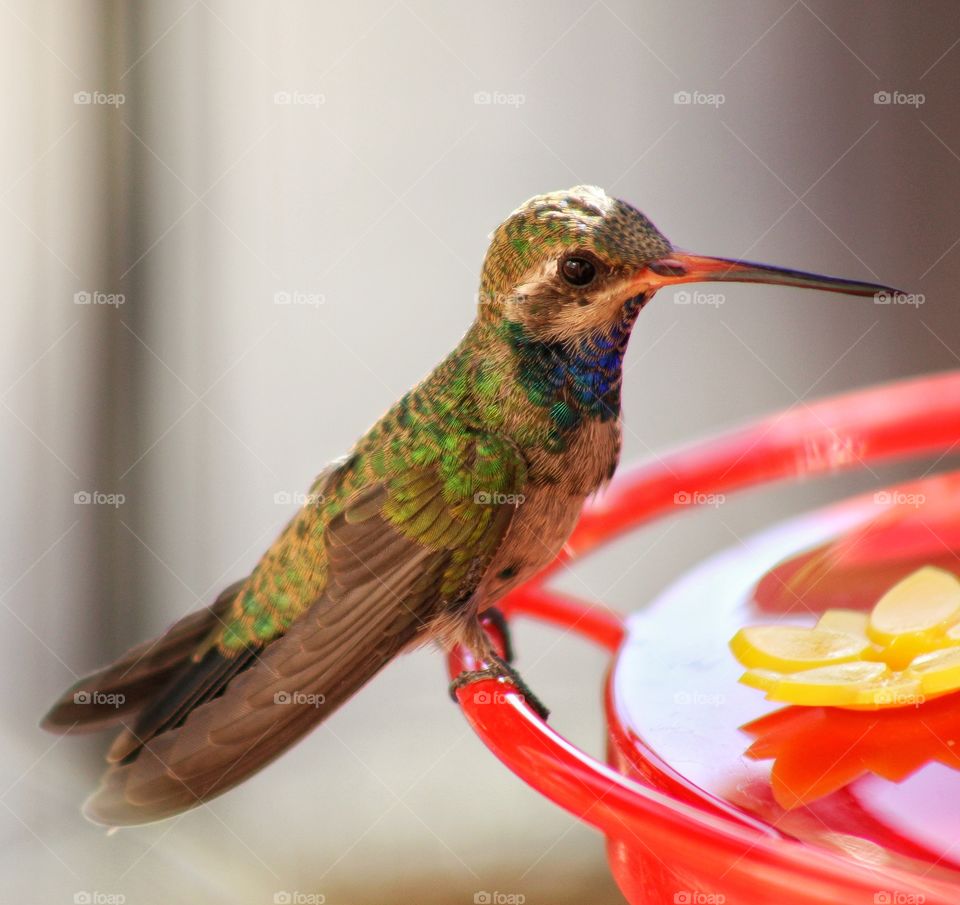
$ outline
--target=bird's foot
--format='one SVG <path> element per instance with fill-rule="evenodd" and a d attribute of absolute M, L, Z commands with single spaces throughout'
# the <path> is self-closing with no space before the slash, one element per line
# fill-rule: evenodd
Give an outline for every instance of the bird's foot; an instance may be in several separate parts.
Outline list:
<path fill-rule="evenodd" d="M 510 629 L 506 618 L 501 610 L 495 607 L 490 607 L 483 612 L 480 618 L 481 623 L 488 623 L 496 629 L 500 636 L 502 644 L 503 658 L 507 663 L 512 664 L 514 660 L 514 651 Z"/>
<path fill-rule="evenodd" d="M 463 672 L 451 682 L 449 687 L 451 698 L 456 702 L 458 689 L 479 681 L 490 679 L 499 680 L 507 680 L 516 687 L 524 701 L 534 710 L 540 718 L 546 721 L 549 716 L 549 710 L 532 691 L 516 670 L 505 659 L 493 654 L 488 654 L 487 659 L 491 664 L 483 669 Z"/>

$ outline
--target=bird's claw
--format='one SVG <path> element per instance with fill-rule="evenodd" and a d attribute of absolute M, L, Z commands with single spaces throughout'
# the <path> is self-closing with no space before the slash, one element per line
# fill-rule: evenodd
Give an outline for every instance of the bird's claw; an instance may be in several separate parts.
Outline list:
<path fill-rule="evenodd" d="M 515 669 L 506 660 L 494 655 L 490 655 L 491 664 L 484 669 L 465 671 L 452 680 L 449 686 L 449 691 L 452 699 L 458 703 L 457 693 L 458 689 L 482 680 L 506 680 L 515 686 L 523 699 L 544 722 L 548 719 L 550 711 L 531 690 Z"/>
<path fill-rule="evenodd" d="M 485 622 L 495 627 L 499 634 L 502 641 L 503 652 L 504 654 L 503 658 L 508 664 L 514 661 L 514 652 L 511 634 L 507 620 L 502 611 L 494 606 L 485 610 L 481 616 L 481 622 Z"/>
<path fill-rule="evenodd" d="M 451 698 L 455 703 L 458 702 L 457 693 L 458 689 L 486 679 L 499 679 L 501 675 L 494 667 L 489 667 L 484 669 L 464 671 L 451 681 L 449 685 L 449 693 Z"/>

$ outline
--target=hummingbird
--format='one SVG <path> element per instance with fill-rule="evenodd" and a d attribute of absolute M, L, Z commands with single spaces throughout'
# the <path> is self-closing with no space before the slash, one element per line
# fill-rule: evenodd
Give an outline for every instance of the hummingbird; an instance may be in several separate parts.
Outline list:
<path fill-rule="evenodd" d="M 660 288 L 697 281 L 732 281 L 777 284 L 864 296 L 893 291 L 884 286 L 678 251 L 638 209 L 594 186 L 583 185 L 526 200 L 494 232 L 483 264 L 476 317 L 456 349 L 373 425 L 346 457 L 333 463 L 314 480 L 305 503 L 247 576 L 226 588 L 208 608 L 185 616 L 157 638 L 135 647 L 111 665 L 79 681 L 52 706 L 42 726 L 61 733 L 116 729 L 101 784 L 84 805 L 88 819 L 109 826 L 135 825 L 173 816 L 222 794 L 265 766 L 334 712 L 397 654 L 432 640 L 444 649 L 463 644 L 482 667 L 455 680 L 454 687 L 486 677 L 512 681 L 544 719 L 547 713 L 481 624 L 503 596 L 552 562 L 571 532 L 586 499 L 611 479 L 620 459 L 622 367 L 631 332 L 640 313 Z"/>

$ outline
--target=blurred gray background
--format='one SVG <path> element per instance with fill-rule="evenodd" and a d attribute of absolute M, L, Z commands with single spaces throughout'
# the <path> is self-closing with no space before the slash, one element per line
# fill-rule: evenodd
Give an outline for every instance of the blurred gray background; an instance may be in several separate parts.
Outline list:
<path fill-rule="evenodd" d="M 468 903 L 485 890 L 525 896 L 526 903 L 617 902 L 600 837 L 525 788 L 474 738 L 448 697 L 442 657 L 425 649 L 393 665 L 308 740 L 238 790 L 182 818 L 110 836 L 81 820 L 78 808 L 97 775 L 105 739 L 48 737 L 34 727 L 46 706 L 70 681 L 181 616 L 251 568 L 317 472 L 453 346 L 470 321 L 487 233 L 529 195 L 590 181 L 638 205 L 681 248 L 888 282 L 925 297 L 912 306 L 754 286 L 727 286 L 723 305 L 680 304 L 666 291 L 642 315 L 627 359 L 625 463 L 759 414 L 876 381 L 957 366 L 960 178 L 960 25 L 953 0 L 547 2 L 314 4 L 173 0 L 133 3 L 0 2 L 0 269 L 0 447 L 4 477 L 0 586 L 3 746 L 0 768 L 0 898 L 4 902 L 251 903 L 287 901 Z M 877 481 L 856 474 L 806 487 L 765 490 L 702 513 L 689 513 L 623 541 L 559 579 L 575 593 L 635 611 L 688 565 L 772 520 Z M 517 626 L 521 670 L 554 710 L 554 726 L 595 753 L 603 752 L 600 690 L 606 658 L 580 641 L 545 628 Z M 122 504 L 74 502 L 94 493 L 122 495 Z"/>

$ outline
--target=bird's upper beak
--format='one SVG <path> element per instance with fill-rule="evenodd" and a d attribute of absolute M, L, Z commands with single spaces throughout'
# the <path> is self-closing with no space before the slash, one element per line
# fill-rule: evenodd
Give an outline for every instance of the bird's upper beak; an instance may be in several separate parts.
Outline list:
<path fill-rule="evenodd" d="M 681 283 L 723 281 L 765 283 L 815 289 L 860 296 L 871 296 L 881 293 L 895 294 L 899 291 L 881 285 L 838 278 L 744 261 L 672 251 L 669 255 L 649 263 L 640 270 L 632 282 L 639 292 L 652 292 L 665 286 Z"/>

